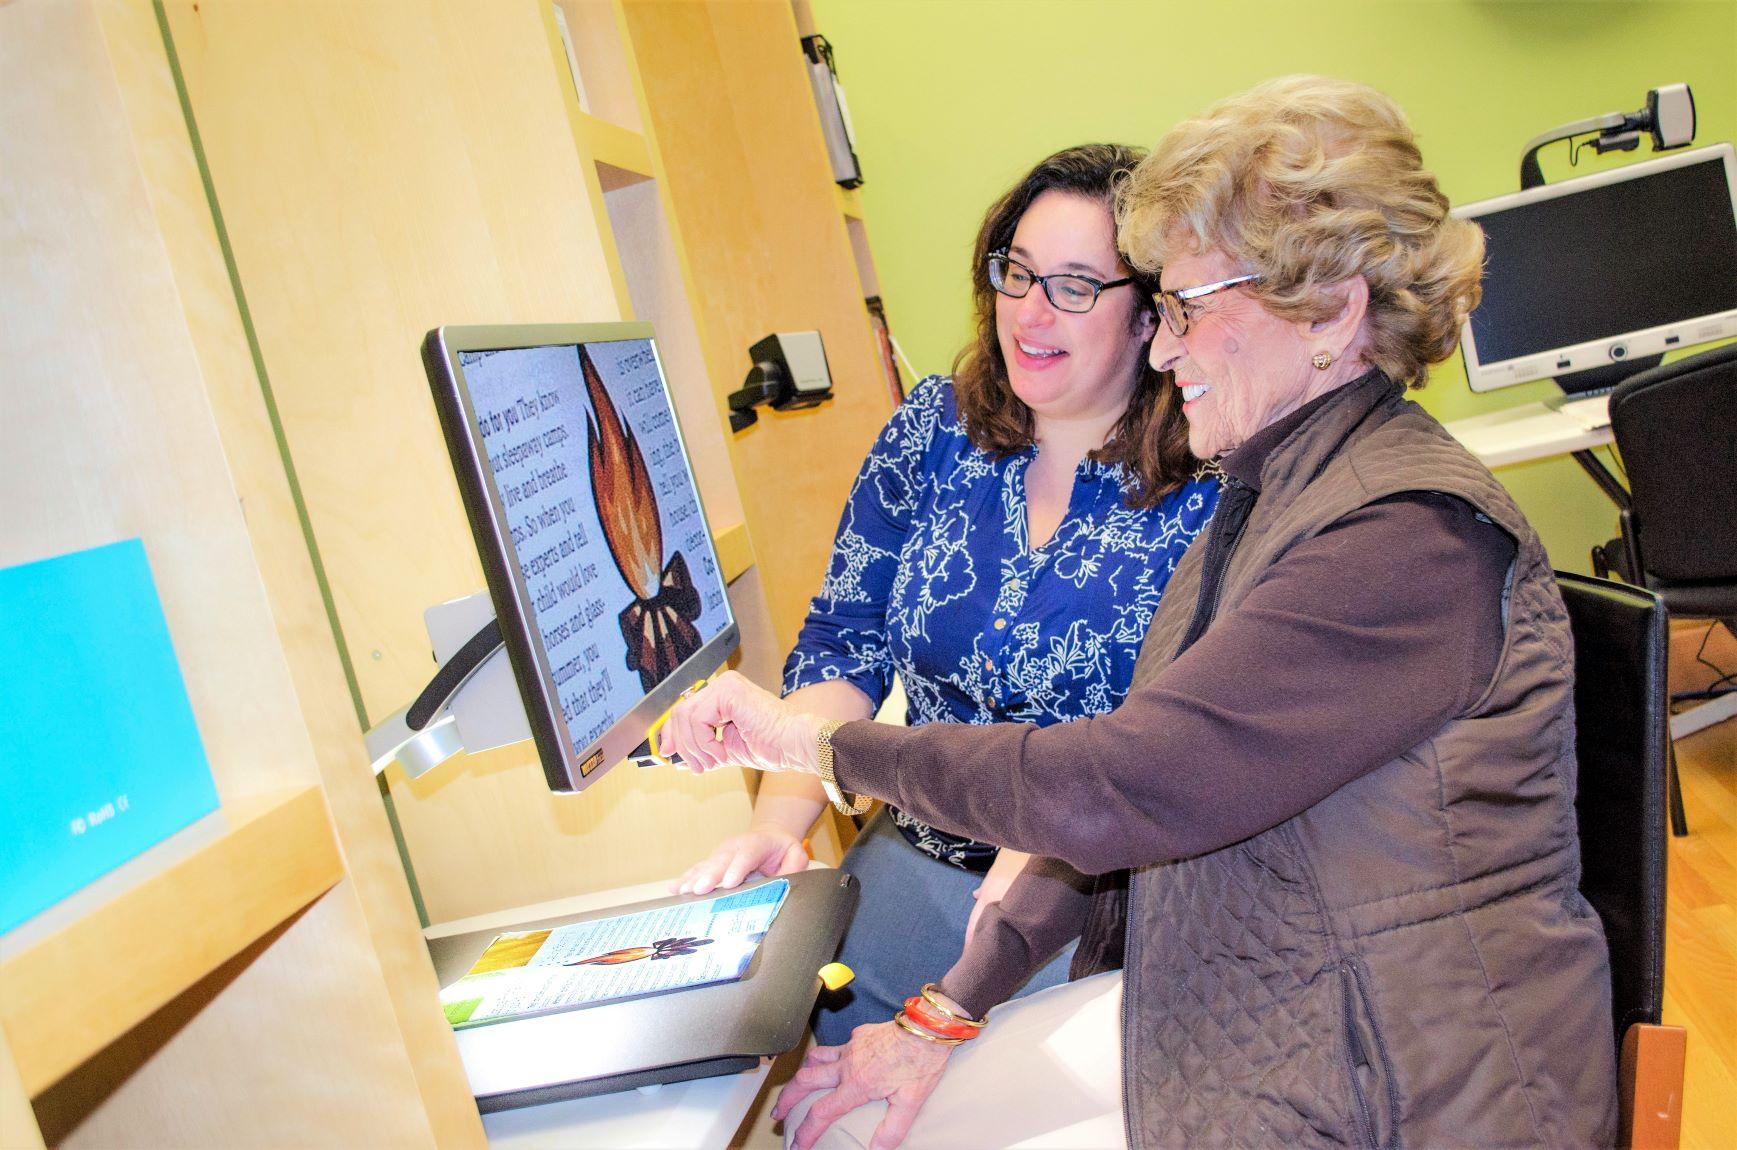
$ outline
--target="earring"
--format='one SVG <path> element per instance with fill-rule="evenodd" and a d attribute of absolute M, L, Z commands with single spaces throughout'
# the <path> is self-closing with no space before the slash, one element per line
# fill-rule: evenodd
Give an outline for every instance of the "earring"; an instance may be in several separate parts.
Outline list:
<path fill-rule="evenodd" d="M 1315 352 L 1312 358 L 1312 363 L 1315 368 L 1319 370 L 1327 370 L 1331 365 L 1333 361 L 1332 354 L 1324 350 Z"/>

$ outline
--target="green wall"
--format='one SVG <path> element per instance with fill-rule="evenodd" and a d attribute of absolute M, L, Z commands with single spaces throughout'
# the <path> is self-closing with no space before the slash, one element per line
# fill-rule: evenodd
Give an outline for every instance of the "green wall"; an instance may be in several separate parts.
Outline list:
<path fill-rule="evenodd" d="M 1042 154 L 1090 139 L 1151 145 L 1177 120 L 1267 77 L 1305 70 L 1340 75 L 1372 84 L 1393 96 L 1410 115 L 1427 159 L 1456 203 L 1515 191 L 1520 149 L 1529 138 L 1562 122 L 1641 107 L 1648 87 L 1688 81 L 1697 99 L 1699 144 L 1737 139 L 1737 0 L 1565 2 L 1498 0 L 812 0 L 818 29 L 830 39 L 848 96 L 866 182 L 862 192 L 875 259 L 893 331 L 919 372 L 945 370 L 968 334 L 968 251 L 982 210 Z M 1589 546 L 1615 534 L 1615 510 L 1571 460 L 1563 458 L 1500 471 L 1561 567 L 1585 571 Z M 1444 421 L 1533 400 L 1555 392 L 1548 382 L 1477 396 L 1468 390 L 1458 357 L 1438 366 L 1420 400 Z M 1568 174 L 1565 145 L 1544 153 L 1548 180 Z M 1650 154 L 1582 157 L 1582 173 Z"/>

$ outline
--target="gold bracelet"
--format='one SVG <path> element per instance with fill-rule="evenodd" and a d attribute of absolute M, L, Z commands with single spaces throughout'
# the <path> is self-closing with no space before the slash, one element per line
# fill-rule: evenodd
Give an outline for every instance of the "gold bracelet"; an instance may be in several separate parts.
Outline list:
<path fill-rule="evenodd" d="M 841 814 L 854 817 L 868 812 L 874 800 L 867 796 L 851 796 L 848 800 L 837 784 L 834 772 L 832 736 L 837 729 L 844 725 L 844 720 L 830 720 L 822 724 L 817 736 L 817 771 L 827 798 Z"/>
<path fill-rule="evenodd" d="M 938 1045 L 949 1046 L 957 1046 L 968 1040 L 961 1038 L 947 1038 L 932 1033 L 909 1019 L 905 1011 L 901 1008 L 893 1018 L 893 1022 L 907 1032 L 927 1042 Z"/>
<path fill-rule="evenodd" d="M 940 1001 L 940 993 L 936 984 L 932 982 L 924 985 L 920 991 L 924 1000 L 951 1023 L 962 1025 L 976 1029 L 981 1029 L 987 1024 L 987 1013 L 982 1020 L 966 1017 L 955 1005 L 951 1007 Z"/>

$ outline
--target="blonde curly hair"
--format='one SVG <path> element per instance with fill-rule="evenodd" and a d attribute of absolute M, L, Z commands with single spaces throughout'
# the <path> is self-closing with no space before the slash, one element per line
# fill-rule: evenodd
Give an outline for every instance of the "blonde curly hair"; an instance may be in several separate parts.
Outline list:
<path fill-rule="evenodd" d="M 1276 79 L 1224 100 L 1171 130 L 1118 190 L 1118 240 L 1131 267 L 1155 275 L 1172 253 L 1218 251 L 1263 278 L 1248 288 L 1276 316 L 1310 322 L 1332 319 L 1342 306 L 1326 287 L 1360 274 L 1369 285 L 1367 359 L 1392 379 L 1421 387 L 1429 365 L 1447 358 L 1457 345 L 1460 326 L 1480 298 L 1484 240 L 1476 225 L 1450 217 L 1448 200 L 1423 162 L 1409 124 L 1394 101 L 1364 84 L 1303 74 Z"/>

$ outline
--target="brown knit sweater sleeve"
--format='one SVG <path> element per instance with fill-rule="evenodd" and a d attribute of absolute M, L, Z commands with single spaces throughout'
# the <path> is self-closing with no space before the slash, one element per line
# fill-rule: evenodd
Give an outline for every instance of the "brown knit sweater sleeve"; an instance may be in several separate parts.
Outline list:
<path fill-rule="evenodd" d="M 960 959 L 942 980 L 943 989 L 976 1017 L 1008 999 L 1034 973 L 1043 967 L 1073 939 L 1079 937 L 1089 908 L 1092 880 L 1058 858 L 1032 857 L 1001 899 L 984 912 Z"/>
<path fill-rule="evenodd" d="M 1500 597 L 1516 549 L 1511 539 L 1454 497 L 1411 492 L 1365 507 L 1293 549 L 1183 655 L 1108 715 L 1045 728 L 1016 724 L 899 728 L 866 722 L 847 724 L 833 735 L 837 781 L 848 790 L 884 799 L 939 828 L 1059 860 L 1081 874 L 1096 874 L 1210 852 L 1272 828 L 1422 741 L 1477 699 L 1495 671 L 1503 643 Z M 1025 977 L 1058 931 L 1077 930 L 1083 915 L 1082 894 L 1047 868 L 1015 882 L 994 917 L 986 913 L 968 950 L 944 984 L 969 1009 L 982 1009 Z"/>

